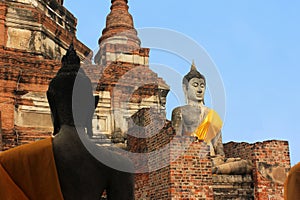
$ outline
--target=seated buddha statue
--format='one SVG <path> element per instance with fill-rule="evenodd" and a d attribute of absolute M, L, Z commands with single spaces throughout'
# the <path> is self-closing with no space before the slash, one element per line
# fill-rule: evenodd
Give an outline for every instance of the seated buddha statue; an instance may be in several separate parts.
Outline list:
<path fill-rule="evenodd" d="M 206 79 L 201 73 L 197 71 L 195 64 L 193 63 L 189 72 L 184 77 L 182 82 L 183 86 L 183 90 L 186 98 L 187 104 L 176 108 L 172 111 L 172 125 L 177 135 L 182 136 L 188 136 L 195 137 L 197 140 L 206 142 L 210 147 L 210 155 L 212 159 L 213 168 L 212 171 L 217 174 L 247 174 L 252 172 L 252 162 L 238 158 L 225 158 L 222 140 L 222 135 L 221 131 L 222 125 L 222 121 L 217 112 L 212 109 L 205 106 L 204 99 L 206 87 Z"/>

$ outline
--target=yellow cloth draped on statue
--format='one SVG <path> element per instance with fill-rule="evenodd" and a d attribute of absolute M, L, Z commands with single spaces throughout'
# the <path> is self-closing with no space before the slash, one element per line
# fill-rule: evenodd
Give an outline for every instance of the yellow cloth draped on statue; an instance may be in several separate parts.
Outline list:
<path fill-rule="evenodd" d="M 0 153 L 0 200 L 5 200 L 63 200 L 63 198 L 60 187 L 52 147 L 52 137 L 47 139 L 43 140 L 11 149 L 4 152 Z"/>
<path fill-rule="evenodd" d="M 211 109 L 208 113 L 204 120 L 202 122 L 197 128 L 194 133 L 197 138 L 206 142 L 206 143 L 210 143 L 210 142 L 213 138 L 217 136 L 217 135 L 220 131 L 222 127 L 222 121 L 220 117 L 215 111 Z"/>

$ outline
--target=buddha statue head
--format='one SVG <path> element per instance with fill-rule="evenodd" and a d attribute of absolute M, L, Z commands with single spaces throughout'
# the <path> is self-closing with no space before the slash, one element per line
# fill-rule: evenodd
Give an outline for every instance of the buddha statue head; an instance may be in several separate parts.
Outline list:
<path fill-rule="evenodd" d="M 72 43 L 66 53 L 62 59 L 62 66 L 55 76 L 51 81 L 48 88 L 47 95 L 48 100 L 50 107 L 51 113 L 54 129 L 54 135 L 58 133 L 62 125 L 66 125 L 79 127 L 83 127 L 87 129 L 87 133 L 91 133 L 92 129 L 91 125 L 92 117 L 94 112 L 95 106 L 98 102 L 98 98 L 93 97 L 92 85 L 90 80 L 83 71 L 80 67 L 80 59 L 77 55 Z"/>
<path fill-rule="evenodd" d="M 194 62 L 193 63 L 190 70 L 184 77 L 182 82 L 183 86 L 183 90 L 185 94 L 186 99 L 188 104 L 192 102 L 199 103 L 203 103 L 204 105 L 204 97 L 206 86 L 206 80 L 204 76 L 198 71 L 197 70 L 195 65 Z"/>

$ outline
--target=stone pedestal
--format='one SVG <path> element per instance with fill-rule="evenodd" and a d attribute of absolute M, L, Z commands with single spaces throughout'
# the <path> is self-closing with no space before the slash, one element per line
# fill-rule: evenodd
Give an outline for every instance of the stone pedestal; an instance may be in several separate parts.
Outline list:
<path fill-rule="evenodd" d="M 214 199 L 217 200 L 233 200 L 237 199 L 242 200 L 249 200 L 254 199 L 254 195 L 253 180 L 251 175 L 214 175 L 212 176 Z"/>

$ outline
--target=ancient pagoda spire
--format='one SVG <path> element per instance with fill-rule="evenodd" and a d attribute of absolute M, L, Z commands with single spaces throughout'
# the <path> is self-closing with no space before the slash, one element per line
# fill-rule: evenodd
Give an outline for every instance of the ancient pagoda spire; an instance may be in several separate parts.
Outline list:
<path fill-rule="evenodd" d="M 111 0 L 112 5 L 111 6 L 111 11 L 108 15 L 106 19 L 106 26 L 103 31 L 102 34 L 101 38 L 99 39 L 99 43 L 100 47 L 103 42 L 113 41 L 112 43 L 117 44 L 115 43 L 124 44 L 126 41 L 126 44 L 135 48 L 139 48 L 140 46 L 140 40 L 137 36 L 137 32 L 134 27 L 133 19 L 131 15 L 128 11 L 129 7 L 128 6 L 128 0 Z"/>

